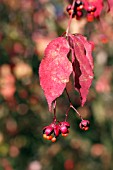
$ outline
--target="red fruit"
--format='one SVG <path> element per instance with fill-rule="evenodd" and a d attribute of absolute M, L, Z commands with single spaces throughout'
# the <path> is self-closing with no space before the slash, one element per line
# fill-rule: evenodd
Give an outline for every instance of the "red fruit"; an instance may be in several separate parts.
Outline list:
<path fill-rule="evenodd" d="M 69 129 L 70 125 L 68 122 L 64 121 L 65 122 L 60 122 L 56 124 L 56 122 L 51 123 L 49 126 L 45 126 L 43 129 L 43 138 L 47 140 L 52 140 L 50 141 L 55 142 L 57 137 L 60 136 L 58 135 L 62 133 L 62 136 L 67 136 L 69 132 L 68 127 Z M 54 133 L 54 137 L 50 134 Z"/>
<path fill-rule="evenodd" d="M 54 133 L 55 137 L 59 136 L 60 132 L 60 127 L 57 123 L 54 127 Z"/>
<path fill-rule="evenodd" d="M 64 125 L 69 128 L 70 126 L 69 122 L 63 121 L 65 122 L 60 122 L 60 125 Z"/>
<path fill-rule="evenodd" d="M 79 20 L 83 15 L 82 11 L 77 11 L 76 15 L 76 19 Z"/>
<path fill-rule="evenodd" d="M 54 136 L 51 140 L 52 142 L 56 142 L 56 138 Z"/>
<path fill-rule="evenodd" d="M 85 131 L 89 129 L 90 123 L 88 120 L 82 120 L 80 124 L 79 125 L 80 129 L 85 130 Z"/>
<path fill-rule="evenodd" d="M 50 135 L 52 133 L 53 129 L 53 128 L 48 126 L 45 130 L 44 132 L 46 135 Z"/>
<path fill-rule="evenodd" d="M 89 13 L 93 12 L 93 14 L 96 10 L 96 7 L 94 6 L 88 6 L 87 12 Z"/>
<path fill-rule="evenodd" d="M 84 7 L 82 1 L 78 0 L 77 0 L 75 4 L 76 10 L 77 11 L 81 11 Z"/>
<path fill-rule="evenodd" d="M 43 138 L 46 139 L 47 139 L 47 135 L 45 134 L 43 134 Z"/>
<path fill-rule="evenodd" d="M 68 136 L 68 133 L 63 134 L 62 132 L 62 136 L 64 137 Z"/>
<path fill-rule="evenodd" d="M 66 10 L 68 13 L 71 9 L 72 5 L 71 4 L 67 6 Z"/>
<path fill-rule="evenodd" d="M 88 15 L 87 13 L 87 21 L 89 22 L 93 22 L 94 18 L 94 14 L 93 16 L 90 12 Z"/>
<path fill-rule="evenodd" d="M 81 5 L 77 7 L 77 11 L 79 11 L 83 9 L 84 7 L 85 6 Z"/>
<path fill-rule="evenodd" d="M 51 140 L 52 139 L 52 135 L 48 136 L 46 136 L 47 141 L 48 140 Z"/>
<path fill-rule="evenodd" d="M 74 9 L 72 9 L 72 5 L 68 5 L 66 9 L 66 10 L 70 16 L 71 14 L 73 19 L 74 16 L 75 18 L 76 12 L 76 10 Z"/>
<path fill-rule="evenodd" d="M 43 134 L 43 138 L 47 140 L 51 140 L 52 139 L 52 135 L 48 136 L 45 134 Z"/>
<path fill-rule="evenodd" d="M 68 128 L 64 125 L 61 125 L 60 127 L 61 133 L 65 134 L 66 133 L 68 132 Z"/>
<path fill-rule="evenodd" d="M 83 1 L 77 0 L 76 0 L 75 5 L 75 6 L 79 7 L 84 4 L 81 2 Z"/>

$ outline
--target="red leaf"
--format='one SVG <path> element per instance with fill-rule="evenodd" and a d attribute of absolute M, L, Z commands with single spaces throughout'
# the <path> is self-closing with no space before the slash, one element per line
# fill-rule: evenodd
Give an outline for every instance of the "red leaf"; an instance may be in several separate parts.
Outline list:
<path fill-rule="evenodd" d="M 77 35 L 76 33 L 76 38 L 78 38 L 78 39 L 84 46 L 86 54 L 86 58 L 87 58 L 92 69 L 94 68 L 93 57 L 92 58 L 92 53 L 94 46 L 93 42 L 88 42 L 86 37 L 85 37 L 80 34 Z"/>
<path fill-rule="evenodd" d="M 107 11 L 110 11 L 113 7 L 113 0 L 109 0 L 107 1 L 109 10 Z"/>
<path fill-rule="evenodd" d="M 83 106 L 86 101 L 86 98 L 90 87 L 92 83 L 93 75 L 93 61 L 91 53 L 93 48 L 91 43 L 89 43 L 85 37 L 77 34 L 78 35 L 69 35 L 69 41 L 72 52 L 72 62 L 73 68 L 74 80 L 75 88 L 78 92 L 79 91 L 81 98 L 81 105 Z"/>
<path fill-rule="evenodd" d="M 47 100 L 49 107 L 50 112 L 51 110 L 51 105 L 54 100 L 62 94 L 67 82 L 69 81 L 69 77 L 72 72 L 72 63 L 68 60 L 67 55 L 68 54 L 70 49 L 69 45 L 67 41 L 64 37 L 58 37 L 49 43 L 49 44 L 45 50 L 45 56 L 41 63 L 39 68 L 40 84 L 41 85 Z"/>

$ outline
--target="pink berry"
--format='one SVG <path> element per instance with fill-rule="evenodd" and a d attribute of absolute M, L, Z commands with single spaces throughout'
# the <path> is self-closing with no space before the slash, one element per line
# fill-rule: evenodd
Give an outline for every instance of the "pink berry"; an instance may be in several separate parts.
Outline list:
<path fill-rule="evenodd" d="M 51 140 L 53 143 L 56 142 L 56 137 L 53 137 Z"/>
<path fill-rule="evenodd" d="M 72 5 L 70 4 L 69 4 L 66 9 L 67 13 L 70 9 L 71 10 Z"/>
<path fill-rule="evenodd" d="M 60 127 L 61 133 L 65 134 L 66 133 L 68 132 L 68 128 L 64 125 L 61 125 Z"/>
<path fill-rule="evenodd" d="M 94 12 L 96 11 L 96 7 L 94 6 L 88 6 L 87 12 L 89 13 Z"/>
<path fill-rule="evenodd" d="M 88 120 L 82 120 L 79 125 L 80 129 L 85 130 L 85 131 L 89 129 L 90 123 Z"/>
<path fill-rule="evenodd" d="M 76 0 L 75 4 L 76 6 L 80 6 L 83 5 L 82 1 L 78 0 Z"/>
<path fill-rule="evenodd" d="M 60 122 L 60 125 L 64 125 L 69 128 L 70 126 L 69 122 L 63 121 L 65 122 Z"/>
<path fill-rule="evenodd" d="M 63 134 L 62 132 L 62 136 L 65 137 L 69 136 L 68 135 L 68 133 Z"/>
<path fill-rule="evenodd" d="M 49 126 L 45 129 L 44 133 L 47 135 L 49 135 L 53 132 L 53 128 Z"/>
<path fill-rule="evenodd" d="M 54 127 L 54 133 L 55 137 L 58 137 L 60 133 L 60 128 L 58 124 L 57 123 Z"/>

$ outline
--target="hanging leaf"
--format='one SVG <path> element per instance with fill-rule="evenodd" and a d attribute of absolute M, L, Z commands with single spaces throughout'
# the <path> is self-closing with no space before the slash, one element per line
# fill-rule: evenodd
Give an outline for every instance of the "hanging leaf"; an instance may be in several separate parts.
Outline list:
<path fill-rule="evenodd" d="M 78 35 L 71 35 L 70 33 L 69 38 L 69 42 L 72 52 L 72 63 L 73 67 L 74 83 L 75 89 L 80 93 L 81 99 L 81 105 L 83 106 L 86 101 L 86 98 L 88 94 L 90 86 L 91 86 L 93 77 L 93 61 L 91 53 L 92 53 L 92 48 L 93 48 L 91 43 L 89 43 L 85 37 L 81 35 L 77 34 Z"/>
<path fill-rule="evenodd" d="M 69 44 L 68 44 L 67 40 L 63 37 L 58 37 L 49 43 L 49 44 L 45 50 L 45 56 L 43 60 L 42 60 L 39 68 L 40 84 L 43 90 L 47 100 L 49 107 L 50 112 L 51 110 L 51 105 L 54 100 L 62 94 L 67 82 L 69 81 L 69 77 L 72 72 L 72 63 L 68 60 L 67 56 L 70 50 Z"/>
<path fill-rule="evenodd" d="M 113 0 L 109 0 L 107 1 L 108 5 L 108 9 L 109 7 L 108 11 L 110 11 L 113 7 Z M 112 11 L 111 10 L 111 12 L 112 12 Z"/>
<path fill-rule="evenodd" d="M 85 52 L 85 55 L 88 60 L 90 65 L 92 69 L 94 68 L 93 57 L 92 58 L 92 53 L 94 46 L 93 42 L 89 42 L 88 43 L 87 38 L 80 34 L 76 34 L 76 38 L 78 38 L 78 39 L 81 43 L 82 44 L 84 45 L 84 49 L 83 52 Z"/>

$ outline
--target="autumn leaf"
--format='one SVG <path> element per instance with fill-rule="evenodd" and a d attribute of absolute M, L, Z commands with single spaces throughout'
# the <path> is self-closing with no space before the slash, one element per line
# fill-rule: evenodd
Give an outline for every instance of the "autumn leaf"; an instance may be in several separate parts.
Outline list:
<path fill-rule="evenodd" d="M 70 34 L 69 37 L 69 43 L 71 48 L 72 54 L 72 63 L 73 67 L 74 83 L 75 89 L 80 93 L 81 99 L 81 105 L 83 106 L 86 101 L 87 96 L 89 91 L 89 89 L 92 83 L 93 75 L 93 59 L 91 54 L 92 52 L 92 48 L 93 48 L 91 43 L 89 43 L 85 37 L 79 34 L 73 35 Z"/>
<path fill-rule="evenodd" d="M 45 55 L 43 60 L 42 60 L 39 68 L 40 84 L 43 90 L 47 100 L 49 107 L 50 112 L 51 110 L 51 106 L 53 101 L 62 94 L 66 86 L 66 84 L 69 80 L 69 77 L 72 72 L 72 63 L 68 60 L 67 56 L 70 50 L 70 48 L 67 40 L 63 37 L 58 37 L 49 43 L 49 44 L 45 50 Z"/>
<path fill-rule="evenodd" d="M 87 38 L 80 34 L 76 34 L 76 38 L 78 38 L 78 39 L 84 46 L 84 50 L 86 54 L 86 58 L 87 58 L 92 69 L 94 68 L 93 57 L 92 56 L 92 52 L 94 47 L 94 43 L 93 42 L 89 42 L 88 43 Z"/>
<path fill-rule="evenodd" d="M 113 0 L 109 0 L 107 1 L 109 9 L 108 11 L 110 11 L 113 7 Z"/>

